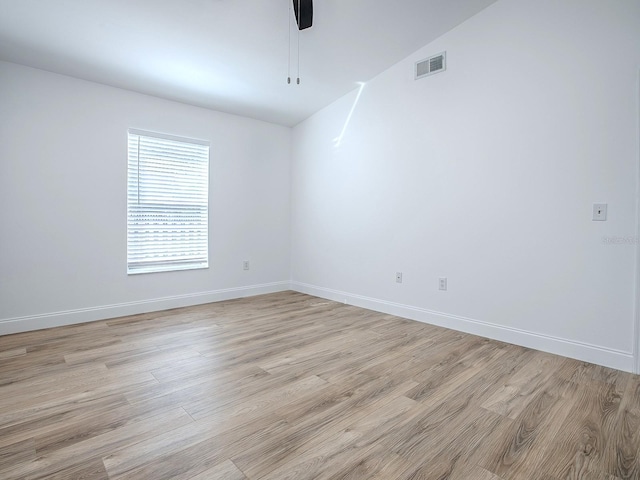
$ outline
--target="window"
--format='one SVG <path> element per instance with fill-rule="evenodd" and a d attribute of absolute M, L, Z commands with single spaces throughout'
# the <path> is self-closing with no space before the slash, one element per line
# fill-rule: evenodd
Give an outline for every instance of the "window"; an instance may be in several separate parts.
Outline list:
<path fill-rule="evenodd" d="M 208 268 L 208 221 L 209 143 L 205 142 L 130 130 L 128 136 L 127 238 L 127 270 L 129 274 L 202 268 Z"/>

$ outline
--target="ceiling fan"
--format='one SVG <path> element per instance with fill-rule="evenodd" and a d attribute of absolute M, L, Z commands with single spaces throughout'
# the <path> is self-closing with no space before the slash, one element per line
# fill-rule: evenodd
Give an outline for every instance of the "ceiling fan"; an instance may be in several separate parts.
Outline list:
<path fill-rule="evenodd" d="M 297 47 L 298 58 L 297 62 L 298 68 L 296 84 L 301 84 L 300 77 L 300 31 L 310 28 L 313 24 L 313 0 L 292 0 L 297 28 L 297 35 L 298 49 Z M 289 62 L 287 82 L 289 85 L 291 82 L 291 26 L 289 21 Z M 291 15 L 291 3 L 289 9 L 289 19 Z"/>
<path fill-rule="evenodd" d="M 297 24 L 299 30 L 303 30 L 311 27 L 313 23 L 313 4 L 312 0 L 292 0 Z"/>

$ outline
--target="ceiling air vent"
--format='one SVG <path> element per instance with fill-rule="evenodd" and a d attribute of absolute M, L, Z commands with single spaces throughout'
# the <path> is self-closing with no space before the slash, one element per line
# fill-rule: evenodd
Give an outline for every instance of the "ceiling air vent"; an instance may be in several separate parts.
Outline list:
<path fill-rule="evenodd" d="M 446 52 L 444 52 L 439 54 L 415 63 L 415 78 L 418 79 L 446 70 Z"/>

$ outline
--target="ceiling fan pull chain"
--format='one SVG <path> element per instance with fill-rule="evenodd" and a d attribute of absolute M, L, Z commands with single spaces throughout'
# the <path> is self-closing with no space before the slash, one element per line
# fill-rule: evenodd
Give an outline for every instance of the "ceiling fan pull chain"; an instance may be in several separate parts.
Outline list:
<path fill-rule="evenodd" d="M 288 41 L 288 61 L 287 80 L 287 84 L 291 84 L 291 26 L 290 22 L 291 14 L 291 2 L 289 2 L 287 19 L 288 29 L 289 40 Z"/>
<path fill-rule="evenodd" d="M 297 56 L 298 56 L 297 63 L 298 72 L 297 79 L 297 83 L 299 86 L 300 82 L 300 30 L 302 14 L 300 2 L 300 0 L 298 0 L 298 5 L 297 24 L 298 28 L 297 29 L 297 41 L 298 39 Z"/>

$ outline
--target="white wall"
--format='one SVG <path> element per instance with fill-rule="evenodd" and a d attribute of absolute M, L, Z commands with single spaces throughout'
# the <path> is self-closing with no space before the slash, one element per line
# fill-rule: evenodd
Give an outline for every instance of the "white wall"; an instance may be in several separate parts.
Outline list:
<path fill-rule="evenodd" d="M 287 128 L 171 102 L 11 64 L 0 62 L 0 334 L 285 289 L 290 279 L 298 290 L 628 370 L 632 368 L 635 245 L 606 245 L 601 238 L 636 236 L 636 189 L 638 174 L 638 74 L 640 67 L 640 2 L 633 0 L 502 0 L 366 84 L 347 124 L 357 91 L 339 100 L 293 129 Z M 126 132 L 129 127 L 209 140 L 211 144 L 211 269 L 126 276 Z M 447 72 L 417 82 L 413 78 L 413 62 L 444 50 L 449 54 Z M 591 204 L 609 203 L 609 221 L 591 222 Z M 449 291 L 437 291 L 437 278 L 449 277 Z M 395 271 L 404 272 L 404 283 L 395 284 Z M 252 270 L 242 271 L 243 259 L 251 260 Z"/>
<path fill-rule="evenodd" d="M 334 141 L 342 131 L 357 94 L 356 90 L 295 127 L 293 136 L 292 259 L 294 289 L 624 369 L 632 370 L 635 245 L 604 245 L 603 236 L 636 236 L 636 189 L 638 174 L 638 74 L 640 67 L 640 2 L 632 0 L 502 0 L 367 83 L 338 147 Z M 447 50 L 448 71 L 416 82 L 413 77 L 413 62 Z M 608 222 L 591 222 L 592 203 L 608 202 Z M 438 292 L 438 277 L 448 277 L 449 291 Z M 395 271 L 404 272 L 404 283 L 395 284 Z"/>
<path fill-rule="evenodd" d="M 286 289 L 290 275 L 290 129 L 275 125 L 176 103 L 7 63 L 0 63 L 0 334 L 30 329 Z M 127 128 L 135 128 L 211 141 L 210 190 L 210 269 L 126 276 L 126 214 Z M 251 260 L 251 271 L 242 271 L 242 260 Z"/>

